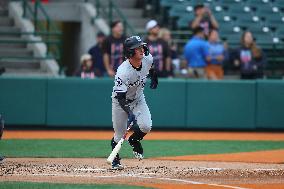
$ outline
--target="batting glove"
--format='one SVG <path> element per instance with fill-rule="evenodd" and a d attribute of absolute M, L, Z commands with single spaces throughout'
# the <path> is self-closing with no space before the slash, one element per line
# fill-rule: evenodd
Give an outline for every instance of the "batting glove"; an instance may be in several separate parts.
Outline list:
<path fill-rule="evenodd" d="M 144 53 L 145 56 L 148 56 L 149 54 L 149 49 L 147 45 L 143 45 Z"/>
<path fill-rule="evenodd" d="M 136 120 L 135 116 L 131 111 L 128 115 L 128 125 L 132 125 L 136 124 Z"/>
<path fill-rule="evenodd" d="M 150 86 L 151 89 L 156 89 L 158 85 L 158 78 L 157 73 L 154 68 L 153 68 L 149 70 L 149 74 L 151 79 Z"/>

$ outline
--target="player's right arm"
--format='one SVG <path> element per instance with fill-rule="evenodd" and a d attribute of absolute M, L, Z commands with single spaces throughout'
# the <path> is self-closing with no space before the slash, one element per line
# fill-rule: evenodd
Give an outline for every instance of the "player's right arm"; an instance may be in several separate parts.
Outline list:
<path fill-rule="evenodd" d="M 135 121 L 135 117 L 133 113 L 130 109 L 129 104 L 127 101 L 126 97 L 127 89 L 127 85 L 126 81 L 127 81 L 126 77 L 125 77 L 119 73 L 120 71 L 119 69 L 115 77 L 115 84 L 114 91 L 116 94 L 115 98 L 118 100 L 119 104 L 124 111 L 128 114 L 128 124 L 134 123 Z"/>

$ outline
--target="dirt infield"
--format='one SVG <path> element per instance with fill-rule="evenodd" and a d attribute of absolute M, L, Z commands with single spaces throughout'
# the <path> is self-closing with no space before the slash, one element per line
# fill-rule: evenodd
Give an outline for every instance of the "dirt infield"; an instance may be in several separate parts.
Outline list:
<path fill-rule="evenodd" d="M 105 159 L 89 159 L 35 158 L 10 158 L 0 166 L 0 177 L 1 181 L 21 181 L 44 182 L 69 183 L 98 183 L 140 185 L 166 189 L 171 188 L 207 188 L 233 188 L 237 189 L 250 188 L 256 188 L 263 185 L 273 184 L 279 187 L 284 187 L 284 165 L 276 164 L 261 164 L 213 162 L 180 161 L 158 160 L 145 159 L 141 161 L 130 159 L 122 160 L 126 166 L 124 170 L 118 171 L 111 170 Z"/>
<path fill-rule="evenodd" d="M 284 150 L 273 150 L 269 151 L 207 155 L 198 155 L 145 159 L 141 161 L 130 159 L 123 159 L 122 162 L 125 166 L 125 170 L 117 171 L 111 170 L 105 159 L 95 158 L 91 159 L 85 158 L 8 158 L 4 163 L 0 164 L 0 181 L 19 181 L 69 183 L 77 183 L 116 184 L 121 184 L 145 186 L 163 189 L 177 188 L 206 189 L 230 188 L 237 189 L 276 189 L 284 188 Z M 153 132 L 149 135 L 147 135 L 146 140 L 249 140 L 280 141 L 284 141 L 284 133 L 257 133 L 235 132 L 231 133 L 227 132 Z M 3 139 L 92 139 L 103 140 L 112 138 L 113 132 L 109 131 L 6 131 Z"/>

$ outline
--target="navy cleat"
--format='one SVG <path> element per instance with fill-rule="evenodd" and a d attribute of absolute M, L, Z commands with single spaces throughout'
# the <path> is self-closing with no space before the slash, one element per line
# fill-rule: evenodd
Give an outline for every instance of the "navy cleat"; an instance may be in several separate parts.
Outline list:
<path fill-rule="evenodd" d="M 3 163 L 5 159 L 5 157 L 4 156 L 0 156 L 0 163 Z"/>
<path fill-rule="evenodd" d="M 115 170 L 121 170 L 125 168 L 121 165 L 120 160 L 120 158 L 117 157 L 113 160 L 112 165 L 112 169 Z"/>
<path fill-rule="evenodd" d="M 112 163 L 112 169 L 115 170 L 122 170 L 124 168 L 121 164 L 120 162 L 121 158 L 120 159 L 119 154 L 117 154 Z M 112 138 L 111 143 L 112 150 L 114 149 L 117 144 L 114 140 L 114 138 Z"/>
<path fill-rule="evenodd" d="M 142 160 L 144 158 L 143 153 L 143 148 L 140 142 L 144 137 L 147 133 L 142 132 L 138 127 L 137 129 L 135 129 L 133 134 L 129 137 L 128 141 L 130 145 L 133 149 L 133 151 L 134 157 L 140 160 Z"/>
<path fill-rule="evenodd" d="M 131 136 L 128 141 L 130 145 L 133 149 L 133 153 L 134 157 L 140 160 L 142 160 L 144 158 L 143 153 L 143 148 L 140 142 L 141 141 L 133 140 L 132 140 Z"/>

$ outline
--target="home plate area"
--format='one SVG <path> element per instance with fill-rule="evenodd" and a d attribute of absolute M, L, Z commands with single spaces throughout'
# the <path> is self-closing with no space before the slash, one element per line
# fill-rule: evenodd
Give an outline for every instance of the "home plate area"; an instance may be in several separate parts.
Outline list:
<path fill-rule="evenodd" d="M 233 162 L 178 161 L 170 160 L 145 159 L 141 161 L 133 159 L 123 159 L 121 163 L 125 166 L 123 170 L 112 170 L 103 158 L 12 158 L 8 158 L 4 163 L 0 164 L 0 179 L 4 181 L 20 181 L 43 182 L 66 183 L 85 183 L 108 184 L 122 184 L 148 186 L 158 188 L 170 188 L 176 185 L 186 189 L 186 186 L 205 188 L 233 188 L 237 189 L 248 188 L 258 188 L 257 185 L 262 186 L 270 184 L 284 187 L 284 164 L 278 164 L 243 163 Z"/>

